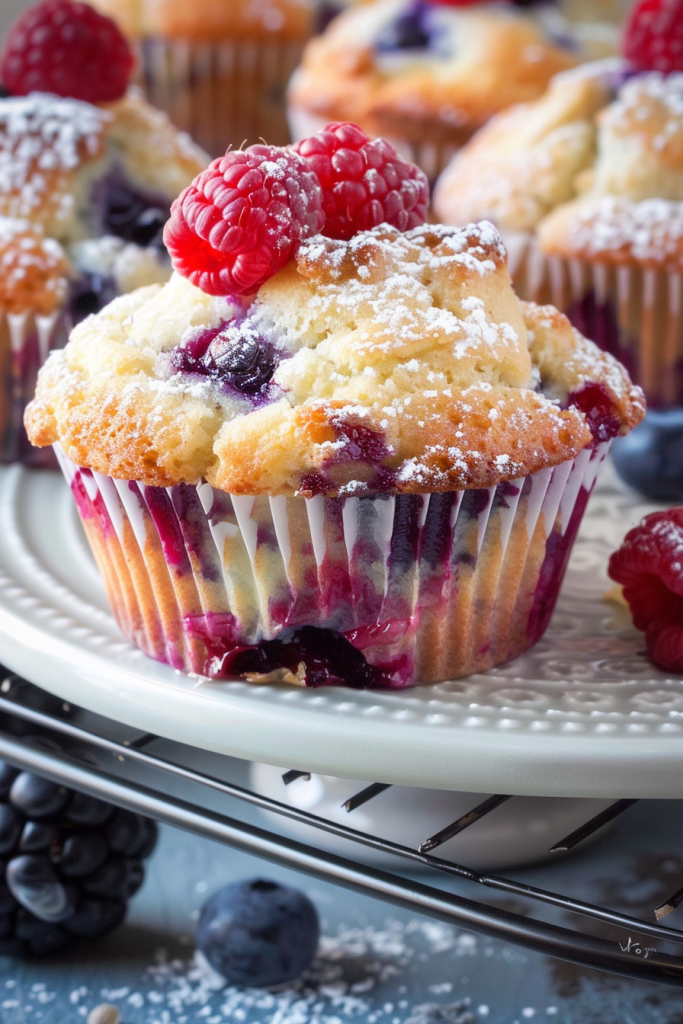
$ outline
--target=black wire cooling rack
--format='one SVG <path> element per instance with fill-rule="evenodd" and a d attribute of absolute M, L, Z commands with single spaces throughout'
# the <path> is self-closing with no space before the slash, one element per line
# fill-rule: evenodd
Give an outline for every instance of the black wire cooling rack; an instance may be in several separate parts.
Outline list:
<path fill-rule="evenodd" d="M 0 667 L 0 758 L 52 780 L 167 823 L 422 914 L 584 966 L 644 980 L 683 986 L 683 931 L 657 923 L 683 902 L 683 888 L 652 910 L 650 922 L 510 878 L 478 872 L 435 855 L 432 851 L 514 796 L 495 794 L 412 849 L 319 817 L 264 796 L 234 780 L 236 759 L 214 755 L 131 728 L 72 706 Z M 274 813 L 398 859 L 397 872 L 382 870 L 287 837 L 248 820 L 252 809 Z M 625 811 L 636 801 L 620 799 L 552 847 L 554 851 L 569 850 Z M 375 783 L 351 795 L 344 805 L 350 813 L 386 790 L 388 784 Z M 546 908 L 571 914 L 571 920 L 586 921 L 587 930 L 565 927 L 531 915 Z M 493 902 L 470 899 L 443 886 L 476 883 Z M 495 891 L 515 898 L 515 910 L 495 904 Z M 309 775 L 302 767 L 283 773 L 284 784 Z M 419 881 L 409 874 L 416 866 L 424 871 Z"/>

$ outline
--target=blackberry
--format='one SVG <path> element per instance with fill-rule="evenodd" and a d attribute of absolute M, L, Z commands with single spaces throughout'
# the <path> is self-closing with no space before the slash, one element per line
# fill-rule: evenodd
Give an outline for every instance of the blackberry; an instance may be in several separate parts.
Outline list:
<path fill-rule="evenodd" d="M 143 860 L 151 854 L 158 836 L 155 822 L 98 800 L 0 762 L 0 896 L 0 956 L 45 955 L 58 951 L 79 938 L 95 939 L 116 928 L 125 916 L 127 902 L 144 882 Z"/>

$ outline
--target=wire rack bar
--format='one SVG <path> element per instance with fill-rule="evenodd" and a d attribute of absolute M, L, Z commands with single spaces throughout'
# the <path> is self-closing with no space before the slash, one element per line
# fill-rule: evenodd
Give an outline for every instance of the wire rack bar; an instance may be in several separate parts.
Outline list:
<path fill-rule="evenodd" d="M 67 739 L 88 745 L 110 754 L 119 762 L 127 760 L 148 768 L 157 769 L 184 781 L 200 785 L 227 796 L 234 797 L 262 810 L 267 810 L 342 838 L 354 841 L 379 852 L 393 854 L 404 859 L 506 894 L 526 898 L 617 927 L 626 931 L 667 941 L 683 942 L 683 932 L 664 926 L 643 922 L 629 916 L 513 880 L 478 872 L 459 864 L 422 853 L 396 843 L 361 832 L 260 795 L 231 782 L 224 781 L 106 738 L 67 722 L 0 697 L 0 713 L 7 713 L 35 726 L 49 730 Z"/>
<path fill-rule="evenodd" d="M 12 737 L 0 734 L 0 757 L 20 767 L 93 796 L 283 865 L 385 900 L 403 908 L 417 912 L 583 966 L 593 967 L 644 980 L 657 980 L 683 987 L 683 957 L 649 949 L 646 959 L 631 952 L 630 944 L 599 938 L 488 906 L 388 872 L 366 866 L 223 815 L 196 807 L 178 798 L 159 794 L 136 783 L 118 781 L 93 768 L 71 762 L 54 752 L 27 745 Z"/>
<path fill-rule="evenodd" d="M 588 821 L 551 848 L 550 852 L 565 852 L 571 849 L 587 838 L 599 829 L 629 809 L 638 800 L 632 799 L 623 799 L 615 802 Z"/>

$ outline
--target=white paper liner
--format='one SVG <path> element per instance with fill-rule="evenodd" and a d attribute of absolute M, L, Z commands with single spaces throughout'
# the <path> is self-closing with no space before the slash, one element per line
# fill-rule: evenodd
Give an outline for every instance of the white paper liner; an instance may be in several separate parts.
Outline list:
<path fill-rule="evenodd" d="M 126 636 L 151 656 L 184 671 L 221 678 L 227 676 L 225 653 L 313 625 L 345 636 L 381 674 L 381 685 L 400 687 L 434 682 L 487 669 L 516 656 L 541 637 L 547 626 L 586 503 L 610 443 L 603 443 L 556 467 L 485 490 L 418 495 L 387 494 L 333 499 L 237 496 L 214 490 L 208 483 L 161 488 L 112 479 L 77 467 L 55 446 L 62 469 L 71 486 L 117 621 Z"/>
<path fill-rule="evenodd" d="M 61 309 L 48 316 L 36 315 L 32 313 L 11 314 L 0 311 L 0 463 L 23 461 L 32 464 L 54 466 L 54 459 L 49 449 L 38 450 L 29 444 L 23 423 L 23 417 L 26 406 L 34 394 L 38 371 L 52 349 L 63 346 L 67 339 L 67 328 Z"/>
<path fill-rule="evenodd" d="M 149 101 L 166 112 L 177 127 L 190 133 L 195 141 L 213 156 L 222 156 L 229 146 L 239 148 L 243 142 L 254 143 L 262 139 L 273 145 L 283 145 L 289 142 L 285 106 L 285 92 L 288 80 L 301 59 L 304 44 L 300 42 L 229 40 L 201 43 L 152 37 L 143 40 L 140 49 L 141 83 Z"/>
<path fill-rule="evenodd" d="M 508 252 L 508 264 L 514 287 L 520 298 L 542 304 L 550 303 L 568 315 L 576 327 L 587 337 L 623 362 L 634 382 L 642 387 L 649 403 L 656 406 L 683 405 L 683 273 L 630 265 L 613 266 L 581 259 L 545 255 L 540 249 L 533 233 L 501 233 Z"/>

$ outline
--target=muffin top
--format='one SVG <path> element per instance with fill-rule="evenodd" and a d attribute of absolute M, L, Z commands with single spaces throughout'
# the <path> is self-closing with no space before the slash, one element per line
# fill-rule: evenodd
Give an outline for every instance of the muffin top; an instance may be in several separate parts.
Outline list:
<path fill-rule="evenodd" d="M 652 72 L 634 75 L 614 90 L 614 66 L 600 65 L 557 76 L 543 99 L 496 117 L 448 167 L 434 191 L 437 214 L 449 221 L 474 216 L 490 216 L 500 228 L 512 231 L 537 229 L 541 248 L 550 254 L 586 256 L 606 262 L 619 263 L 634 260 L 647 266 L 683 267 L 683 74 Z M 505 162 L 506 175 L 495 175 L 502 156 Z"/>
<path fill-rule="evenodd" d="M 307 38 L 311 34 L 315 4 L 310 0 L 204 0 L 193 4 L 185 0 L 89 0 L 100 12 L 115 19 L 126 34 L 134 38 L 153 36 L 201 41 L 239 38 L 256 40 L 278 38 L 295 40 Z"/>
<path fill-rule="evenodd" d="M 108 232 L 113 193 L 123 191 L 169 209 L 171 199 L 207 164 L 209 158 L 184 135 L 176 130 L 164 115 L 145 102 L 137 90 L 131 90 L 123 99 L 101 106 L 41 93 L 0 99 L 0 216 L 30 220 L 50 236 L 64 243 Z"/>
<path fill-rule="evenodd" d="M 292 106 L 330 120 L 352 120 L 371 134 L 403 139 L 416 144 L 423 142 L 460 144 L 495 113 L 510 105 L 539 97 L 554 74 L 576 64 L 579 58 L 573 40 L 568 49 L 551 39 L 539 24 L 510 5 L 483 5 L 460 7 L 403 0 L 378 0 L 349 9 L 335 19 L 323 35 L 309 42 L 300 67 L 290 84 L 289 99 Z"/>
<path fill-rule="evenodd" d="M 39 315 L 50 316 L 61 303 L 66 293 L 69 270 L 68 262 L 63 249 L 55 240 L 44 237 L 40 228 L 28 221 L 0 216 L 0 309 L 3 313 L 21 314 L 28 310 L 34 311 Z"/>
<path fill-rule="evenodd" d="M 387 491 L 423 492 L 491 486 L 570 459 L 593 441 L 626 431 L 643 417 L 643 398 L 619 363 L 579 335 L 555 309 L 520 303 L 511 287 L 504 248 L 494 227 L 484 222 L 461 229 L 425 225 L 404 233 L 385 224 L 341 242 L 318 235 L 301 244 L 296 255 L 251 298 L 210 297 L 176 274 L 169 283 L 119 298 L 75 329 L 65 350 L 51 353 L 25 421 L 33 444 L 60 443 L 73 462 L 111 476 L 164 486 L 205 479 L 218 488 L 238 494 L 343 495 Z"/>

